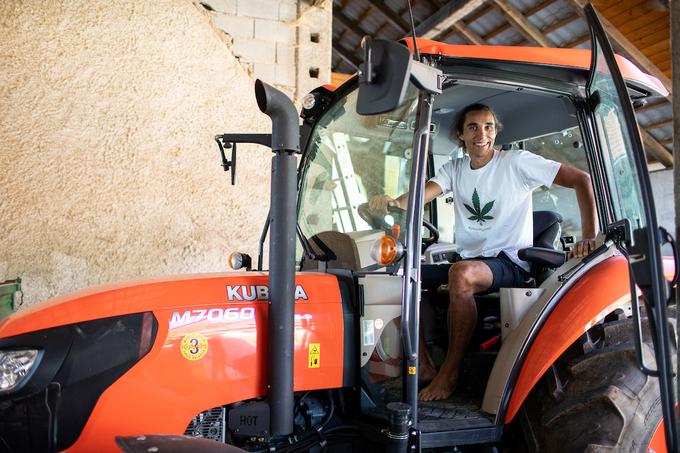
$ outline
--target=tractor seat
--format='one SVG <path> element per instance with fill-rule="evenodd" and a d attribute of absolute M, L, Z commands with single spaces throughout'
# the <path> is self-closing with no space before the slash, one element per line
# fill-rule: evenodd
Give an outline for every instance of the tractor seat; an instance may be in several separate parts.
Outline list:
<path fill-rule="evenodd" d="M 530 263 L 531 267 L 530 273 L 537 286 L 541 284 L 556 268 L 561 266 L 566 260 L 566 253 L 555 249 L 561 236 L 561 223 L 563 219 L 560 214 L 552 211 L 535 211 L 533 214 L 534 238 L 534 246 L 529 248 L 519 249 L 518 254 L 519 258 Z"/>
<path fill-rule="evenodd" d="M 359 252 L 355 243 L 350 236 L 344 233 L 335 231 L 320 232 L 309 238 L 310 245 L 312 252 L 323 258 L 323 261 L 303 257 L 300 268 L 301 271 L 310 270 L 341 269 L 351 270 L 355 272 L 361 269 Z"/>
<path fill-rule="evenodd" d="M 538 286 L 553 273 L 555 269 L 561 266 L 566 260 L 566 253 L 555 249 L 561 236 L 561 223 L 563 219 L 560 214 L 552 211 L 533 211 L 533 217 L 534 239 L 534 247 L 525 248 L 518 251 L 519 258 L 530 263 L 530 273 L 532 281 L 526 283 L 530 286 Z M 444 283 L 438 287 L 437 292 L 440 294 L 448 294 L 448 283 Z M 476 295 L 498 297 L 498 292 L 492 293 L 482 293 Z"/>

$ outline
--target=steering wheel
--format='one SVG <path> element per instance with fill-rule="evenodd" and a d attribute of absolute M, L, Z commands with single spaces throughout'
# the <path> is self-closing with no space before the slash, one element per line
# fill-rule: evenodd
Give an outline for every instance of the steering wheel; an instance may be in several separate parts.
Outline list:
<path fill-rule="evenodd" d="M 388 223 L 386 219 L 387 215 L 372 212 L 369 208 L 368 203 L 362 203 L 357 209 L 359 216 L 374 228 L 390 232 L 392 231 L 392 225 L 397 224 L 403 224 L 406 216 L 406 210 L 395 206 L 387 206 L 387 213 L 394 217 L 394 223 Z M 430 237 L 422 239 L 422 252 L 431 245 L 437 242 L 439 238 L 439 231 L 433 224 L 425 219 L 423 219 L 422 224 L 430 233 Z"/>

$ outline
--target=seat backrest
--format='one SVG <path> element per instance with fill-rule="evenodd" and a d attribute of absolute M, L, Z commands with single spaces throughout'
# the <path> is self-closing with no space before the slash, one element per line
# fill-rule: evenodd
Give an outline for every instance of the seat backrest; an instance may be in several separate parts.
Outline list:
<path fill-rule="evenodd" d="M 558 242 L 561 236 L 561 228 L 562 216 L 556 212 L 550 211 L 533 211 L 534 246 L 555 249 Z"/>
<path fill-rule="evenodd" d="M 332 269 L 345 269 L 353 271 L 358 271 L 361 267 L 360 258 L 356 244 L 350 236 L 344 233 L 335 231 L 327 231 L 318 233 L 310 238 L 309 242 L 312 249 L 316 254 L 324 255 L 324 249 L 328 249 L 334 254 L 329 261 L 326 262 L 326 267 Z M 319 268 L 319 262 L 315 260 L 310 260 L 305 258 L 302 263 L 301 270 L 313 270 Z M 323 246 L 319 246 L 319 241 Z"/>

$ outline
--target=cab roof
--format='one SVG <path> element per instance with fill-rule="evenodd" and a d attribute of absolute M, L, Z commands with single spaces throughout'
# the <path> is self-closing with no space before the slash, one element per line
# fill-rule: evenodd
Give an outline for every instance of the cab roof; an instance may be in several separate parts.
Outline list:
<path fill-rule="evenodd" d="M 447 44 L 423 38 L 416 38 L 419 53 L 429 55 L 437 55 L 447 57 L 493 60 L 522 63 L 531 63 L 585 70 L 589 70 L 591 65 L 591 49 L 578 49 L 514 46 L 461 45 Z M 625 80 L 637 83 L 650 90 L 655 94 L 665 96 L 669 94 L 661 82 L 656 78 L 643 72 L 628 60 L 620 55 L 615 55 L 619 68 Z M 405 38 L 401 41 L 413 52 L 413 38 Z"/>

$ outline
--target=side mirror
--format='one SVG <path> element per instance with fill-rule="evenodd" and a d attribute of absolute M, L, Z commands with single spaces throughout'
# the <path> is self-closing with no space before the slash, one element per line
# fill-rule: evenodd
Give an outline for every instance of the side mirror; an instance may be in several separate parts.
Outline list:
<path fill-rule="evenodd" d="M 364 63 L 360 66 L 359 83 L 359 90 L 356 110 L 359 115 L 371 115 L 389 112 L 395 109 L 403 102 L 409 81 L 412 62 L 412 57 L 408 48 L 395 42 L 381 39 L 373 40 L 367 36 L 362 39 L 362 47 L 364 51 Z"/>

